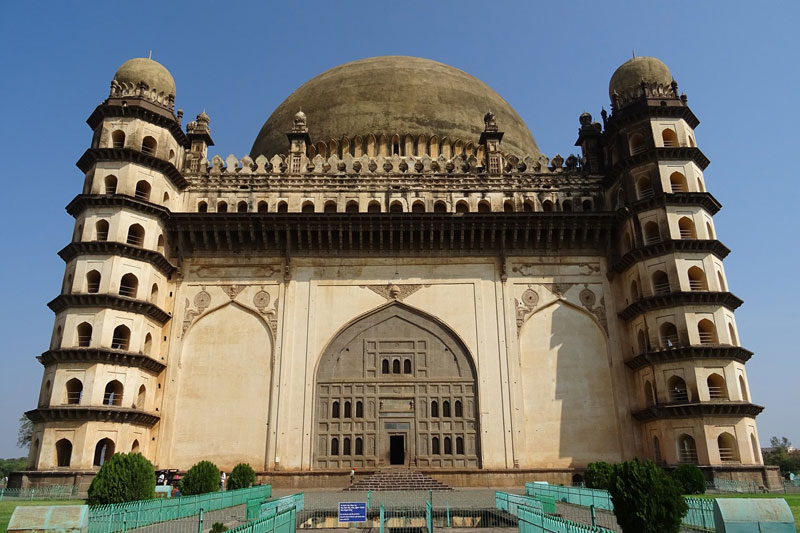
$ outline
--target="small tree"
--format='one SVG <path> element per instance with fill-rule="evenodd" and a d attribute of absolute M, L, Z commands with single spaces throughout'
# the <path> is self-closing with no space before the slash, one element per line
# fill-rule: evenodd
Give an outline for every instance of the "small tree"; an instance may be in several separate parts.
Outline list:
<path fill-rule="evenodd" d="M 613 471 L 613 466 L 605 462 L 601 461 L 599 462 L 593 462 L 588 464 L 584 475 L 586 482 L 586 486 L 590 488 L 601 489 L 607 490 L 610 484 Z"/>
<path fill-rule="evenodd" d="M 252 467 L 245 463 L 240 463 L 235 466 L 227 480 L 227 489 L 232 490 L 246 488 L 255 483 L 256 476 Z"/>
<path fill-rule="evenodd" d="M 181 479 L 179 483 L 181 495 L 191 495 L 212 492 L 219 490 L 220 476 L 220 471 L 214 464 L 208 461 L 200 461 L 190 468 L 185 476 Z"/>
<path fill-rule="evenodd" d="M 679 486 L 660 468 L 651 461 L 640 462 L 637 458 L 633 460 L 615 464 L 609 490 L 617 520 L 624 533 L 679 533 L 682 519 L 688 508 Z"/>
<path fill-rule="evenodd" d="M 702 472 L 696 465 L 684 464 L 677 467 L 670 472 L 670 476 L 682 487 L 684 494 L 703 494 L 706 490 L 706 481 Z"/>
<path fill-rule="evenodd" d="M 17 443 L 18 448 L 25 449 L 29 448 L 32 440 L 33 428 L 33 423 L 24 413 L 19 420 L 18 436 Z"/>
<path fill-rule="evenodd" d="M 153 465 L 141 453 L 117 453 L 105 462 L 93 480 L 88 491 L 88 505 L 94 505 L 120 503 L 153 498 L 156 479 Z"/>

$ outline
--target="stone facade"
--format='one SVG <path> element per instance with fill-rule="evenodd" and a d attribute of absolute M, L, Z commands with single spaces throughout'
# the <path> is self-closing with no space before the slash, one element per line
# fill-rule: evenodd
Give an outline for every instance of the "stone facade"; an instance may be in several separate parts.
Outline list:
<path fill-rule="evenodd" d="M 92 472 L 114 451 L 140 451 L 158 467 L 184 469 L 205 458 L 228 470 L 241 461 L 290 485 L 314 483 L 355 465 L 361 471 L 396 465 L 434 471 L 460 485 L 534 476 L 565 481 L 593 460 L 616 461 L 638 456 L 669 465 L 690 461 L 730 475 L 767 482 L 754 419 L 762 408 L 751 403 L 744 364 L 752 354 L 740 346 L 733 312 L 742 302 L 728 291 L 722 261 L 729 251 L 716 237 L 712 217 L 721 206 L 706 190 L 703 173 L 709 162 L 695 144 L 697 120 L 673 80 L 647 79 L 641 57 L 620 67 L 611 85 L 612 111 L 600 125 L 587 114 L 580 116 L 579 156 L 542 156 L 522 121 L 506 103 L 502 111 L 514 125 L 512 151 L 504 151 L 503 121 L 491 112 L 462 102 L 503 100 L 482 83 L 468 82 L 457 112 L 404 122 L 397 111 L 389 123 L 398 133 L 376 133 L 374 115 L 362 126 L 342 114 L 326 75 L 311 81 L 286 102 L 302 104 L 304 93 L 330 99 L 337 118 L 326 120 L 315 100 L 286 124 L 283 108 L 267 122 L 250 156 L 206 159 L 211 140 L 208 114 L 202 113 L 182 130 L 171 75 L 157 62 L 139 59 L 119 70 L 109 96 L 88 119 L 95 137 L 77 165 L 85 174 L 84 190 L 66 208 L 76 219 L 73 241 L 59 253 L 67 264 L 62 293 L 49 304 L 57 316 L 49 349 L 40 358 L 44 371 L 38 408 L 27 413 L 35 423 L 27 483 Z M 474 77 L 419 58 L 376 58 L 335 73 L 367 87 L 401 86 L 396 68 L 418 69 L 435 85 L 438 76 Z M 287 136 L 283 153 L 258 152 L 275 141 L 274 126 Z M 376 65 L 391 65 L 391 80 L 363 73 Z M 309 126 L 318 118 L 322 135 L 312 139 Z M 449 133 L 475 131 L 474 138 L 450 138 Z M 371 94 L 364 99 L 379 107 L 385 99 Z M 332 131 L 344 122 L 355 131 Z"/>

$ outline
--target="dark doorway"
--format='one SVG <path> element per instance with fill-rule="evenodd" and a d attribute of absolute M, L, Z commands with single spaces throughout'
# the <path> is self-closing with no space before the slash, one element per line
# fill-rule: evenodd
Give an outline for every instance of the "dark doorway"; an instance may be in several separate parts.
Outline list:
<path fill-rule="evenodd" d="M 390 465 L 403 465 L 405 462 L 404 440 L 404 436 L 390 436 Z"/>

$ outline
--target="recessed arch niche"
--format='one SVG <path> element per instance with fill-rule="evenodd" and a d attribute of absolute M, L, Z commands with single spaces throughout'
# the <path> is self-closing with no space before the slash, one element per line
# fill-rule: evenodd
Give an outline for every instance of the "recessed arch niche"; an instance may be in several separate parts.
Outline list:
<path fill-rule="evenodd" d="M 465 345 L 452 330 L 435 317 L 399 302 L 392 302 L 356 318 L 340 330 L 324 349 L 316 369 L 313 462 L 315 468 L 324 469 L 397 465 L 431 468 L 479 468 L 480 453 L 476 372 L 471 355 Z M 342 405 L 347 401 L 364 403 L 363 415 L 344 418 L 334 416 L 334 404 Z M 431 404 L 435 402 L 460 402 L 463 407 L 458 413 L 431 412 Z M 345 455 L 341 447 L 332 448 L 332 441 L 343 442 L 345 438 L 362 440 L 363 446 Z M 464 444 L 447 450 L 433 447 L 434 438 L 443 443 L 445 438 Z M 400 361 L 401 372 L 384 372 L 384 368 L 394 368 L 394 361 Z"/>

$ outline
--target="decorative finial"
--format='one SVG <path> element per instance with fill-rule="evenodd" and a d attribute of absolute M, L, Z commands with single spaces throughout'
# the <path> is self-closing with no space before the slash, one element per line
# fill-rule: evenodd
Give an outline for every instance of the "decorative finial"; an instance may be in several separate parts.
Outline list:
<path fill-rule="evenodd" d="M 148 55 L 148 59 L 152 59 L 152 50 L 150 50 Z"/>
<path fill-rule="evenodd" d="M 498 128 L 495 114 L 489 110 L 484 117 L 485 129 L 484 131 L 490 132 L 494 132 L 498 131 Z"/>
<path fill-rule="evenodd" d="M 635 49 L 633 49 L 632 52 L 632 57 L 635 58 L 636 58 Z"/>

